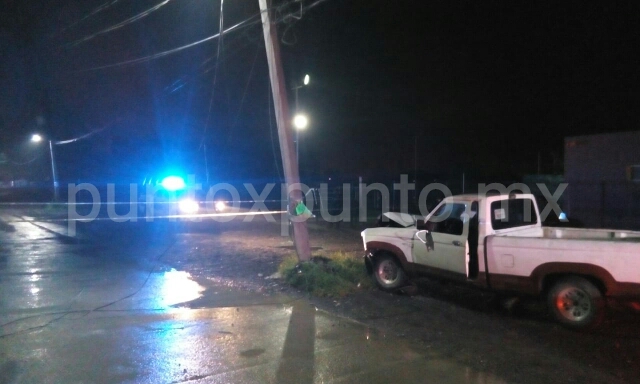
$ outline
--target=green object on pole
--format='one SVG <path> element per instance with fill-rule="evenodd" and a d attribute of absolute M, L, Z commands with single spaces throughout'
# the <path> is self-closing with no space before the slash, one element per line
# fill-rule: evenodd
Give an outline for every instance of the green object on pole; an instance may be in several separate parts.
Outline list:
<path fill-rule="evenodd" d="M 295 215 L 298 216 L 302 216 L 308 218 L 313 216 L 312 212 L 310 211 L 302 201 L 301 201 L 296 205 L 295 210 Z"/>

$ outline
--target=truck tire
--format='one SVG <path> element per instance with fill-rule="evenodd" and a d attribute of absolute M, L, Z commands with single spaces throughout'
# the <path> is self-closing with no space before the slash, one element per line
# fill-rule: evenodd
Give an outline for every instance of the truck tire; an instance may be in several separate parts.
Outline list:
<path fill-rule="evenodd" d="M 597 326 L 602 320 L 604 316 L 604 299 L 601 293 L 597 287 L 585 278 L 574 276 L 570 276 L 557 281 L 549 291 L 547 299 L 548 308 L 553 317 L 561 324 L 569 328 L 576 329 L 588 329 Z"/>
<path fill-rule="evenodd" d="M 377 284 L 383 291 L 393 291 L 403 286 L 406 280 L 406 274 L 397 260 L 392 256 L 388 254 L 380 254 L 375 258 L 373 272 L 374 277 Z"/>

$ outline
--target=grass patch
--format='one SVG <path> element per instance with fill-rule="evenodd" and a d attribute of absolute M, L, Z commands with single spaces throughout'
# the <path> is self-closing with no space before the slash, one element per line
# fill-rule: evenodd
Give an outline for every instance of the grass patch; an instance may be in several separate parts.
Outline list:
<path fill-rule="evenodd" d="M 326 257 L 315 257 L 309 262 L 300 264 L 295 256 L 290 256 L 283 260 L 279 267 L 279 271 L 285 280 L 293 286 L 315 296 L 328 297 L 342 297 L 359 290 L 371 288 L 372 284 L 371 280 L 366 271 L 362 257 L 358 257 L 353 253 L 335 252 Z"/>

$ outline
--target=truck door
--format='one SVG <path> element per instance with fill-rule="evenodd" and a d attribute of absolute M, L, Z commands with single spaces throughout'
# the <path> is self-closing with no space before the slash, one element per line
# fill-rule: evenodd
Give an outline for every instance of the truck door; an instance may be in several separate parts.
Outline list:
<path fill-rule="evenodd" d="M 425 225 L 426 229 L 417 231 L 413 241 L 413 255 L 416 263 L 434 269 L 434 272 L 443 271 L 452 272 L 465 278 L 469 277 L 467 239 L 469 227 L 469 221 L 465 203 L 448 203 L 440 206 Z"/>

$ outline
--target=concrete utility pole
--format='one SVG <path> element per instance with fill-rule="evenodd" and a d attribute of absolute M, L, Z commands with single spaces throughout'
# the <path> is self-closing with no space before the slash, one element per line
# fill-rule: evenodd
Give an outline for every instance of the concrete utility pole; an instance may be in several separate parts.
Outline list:
<path fill-rule="evenodd" d="M 299 184 L 300 180 L 297 160 L 295 156 L 295 150 L 292 139 L 291 118 L 286 97 L 286 90 L 282 65 L 280 60 L 279 41 L 277 35 L 276 25 L 271 22 L 270 16 L 271 12 L 268 7 L 268 0 L 258 0 L 261 13 L 270 78 L 272 89 L 277 125 L 285 178 L 287 186 Z M 309 261 L 311 256 L 308 233 L 306 222 L 293 221 L 294 241 L 299 261 Z M 295 188 L 289 196 L 290 203 L 287 208 L 290 212 L 303 198 L 301 188 Z"/>

